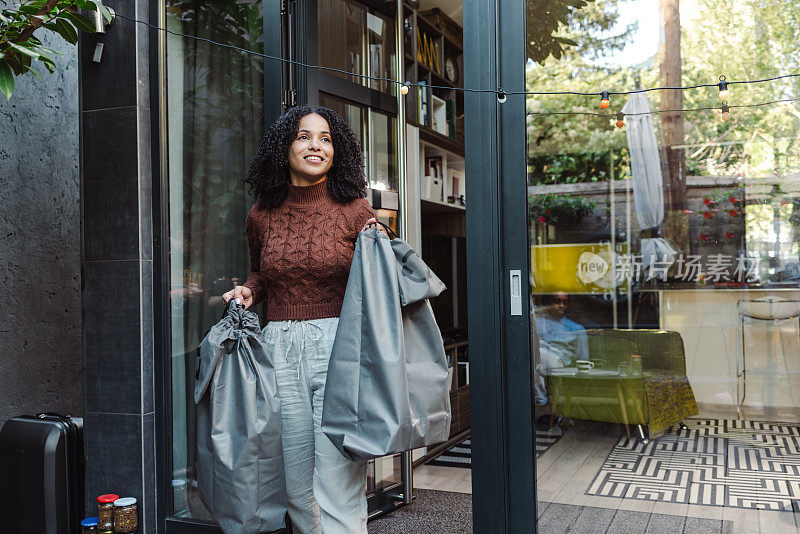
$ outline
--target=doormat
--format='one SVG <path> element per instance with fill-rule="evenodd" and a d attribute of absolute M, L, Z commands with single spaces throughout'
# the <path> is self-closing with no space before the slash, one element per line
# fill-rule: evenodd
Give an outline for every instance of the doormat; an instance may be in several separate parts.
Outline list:
<path fill-rule="evenodd" d="M 469 438 L 452 447 L 432 460 L 426 462 L 426 465 L 450 467 L 454 467 L 471 468 L 471 440 Z M 537 423 L 535 429 L 535 437 L 536 453 L 537 457 L 541 456 L 561 438 L 563 431 L 561 427 L 557 425 L 548 429 L 547 425 Z"/>
<path fill-rule="evenodd" d="M 537 505 L 538 519 L 538 531 L 549 534 L 576 533 L 592 532 L 610 534 L 652 532 L 701 533 L 709 532 L 732 532 L 734 526 L 732 521 L 726 521 L 671 515 L 554 503 L 539 501 Z M 368 523 L 368 534 L 394 534 L 403 533 L 426 534 L 469 534 L 473 533 L 472 510 L 472 495 L 432 490 L 415 489 L 412 504 L 400 508 L 386 515 L 374 519 Z"/>
<path fill-rule="evenodd" d="M 590 495 L 656 501 L 783 511 L 800 511 L 800 426 L 753 421 L 706 419 L 686 419 L 687 429 L 671 427 L 666 434 L 645 444 L 640 440 L 629 441 L 625 436 L 615 445 L 586 492 Z"/>

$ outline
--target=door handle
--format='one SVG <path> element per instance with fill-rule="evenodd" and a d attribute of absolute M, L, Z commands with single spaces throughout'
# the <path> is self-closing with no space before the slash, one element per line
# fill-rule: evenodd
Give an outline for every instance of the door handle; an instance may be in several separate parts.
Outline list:
<path fill-rule="evenodd" d="M 521 284 L 521 270 L 510 270 L 510 310 L 512 316 L 518 316 L 522 315 Z"/>

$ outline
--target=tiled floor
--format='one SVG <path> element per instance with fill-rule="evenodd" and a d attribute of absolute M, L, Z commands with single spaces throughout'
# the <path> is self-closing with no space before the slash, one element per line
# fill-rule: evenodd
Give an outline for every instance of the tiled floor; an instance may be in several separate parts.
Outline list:
<path fill-rule="evenodd" d="M 563 438 L 537 460 L 538 497 L 541 502 L 565 504 L 614 510 L 627 510 L 677 516 L 684 518 L 712 519 L 728 521 L 732 523 L 731 533 L 788 534 L 800 534 L 800 513 L 745 509 L 720 506 L 706 506 L 680 503 L 627 499 L 587 495 L 586 491 L 621 435 L 621 428 L 614 425 L 595 425 L 590 428 L 578 426 L 567 430 Z M 469 469 L 431 466 L 420 466 L 414 470 L 414 487 L 419 488 L 464 493 L 471 493 L 471 473 Z"/>

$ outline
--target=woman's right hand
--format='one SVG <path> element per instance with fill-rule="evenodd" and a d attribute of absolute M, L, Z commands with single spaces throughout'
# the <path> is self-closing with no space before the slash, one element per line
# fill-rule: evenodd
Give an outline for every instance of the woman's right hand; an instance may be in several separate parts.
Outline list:
<path fill-rule="evenodd" d="M 226 292 L 221 296 L 226 304 L 233 297 L 238 304 L 243 304 L 246 310 L 253 304 L 253 294 L 251 289 L 245 286 L 235 286 L 233 290 Z"/>

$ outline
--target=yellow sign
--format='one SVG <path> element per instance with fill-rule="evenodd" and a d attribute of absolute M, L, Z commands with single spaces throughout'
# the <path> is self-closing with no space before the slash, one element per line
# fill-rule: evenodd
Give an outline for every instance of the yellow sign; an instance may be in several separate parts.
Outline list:
<path fill-rule="evenodd" d="M 539 245 L 531 247 L 531 269 L 535 286 L 531 289 L 535 293 L 553 293 L 557 292 L 576 293 L 600 293 L 612 290 L 620 283 L 615 280 L 615 255 L 609 242 L 600 244 L 571 244 Z"/>

